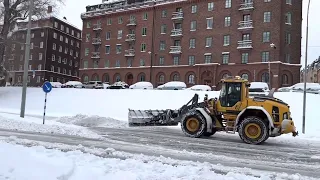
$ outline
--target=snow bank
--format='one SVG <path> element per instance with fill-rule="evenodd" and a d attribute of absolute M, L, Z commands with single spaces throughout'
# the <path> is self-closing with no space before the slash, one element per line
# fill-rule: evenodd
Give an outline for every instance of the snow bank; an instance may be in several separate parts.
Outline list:
<path fill-rule="evenodd" d="M 19 116 L 10 114 L 6 114 L 0 113 L 0 127 L 1 129 L 5 129 L 23 131 L 27 131 L 40 133 L 59 134 L 66 135 L 79 136 L 88 138 L 101 139 L 101 136 L 82 127 L 71 125 L 73 123 L 69 123 L 70 125 L 57 122 L 51 120 L 47 120 L 45 125 L 42 124 L 42 119 L 33 117 L 29 117 L 21 118 Z M 57 121 L 61 120 L 62 119 L 57 119 Z M 62 120 L 63 122 L 63 117 Z M 70 118 L 73 119 L 75 118 Z"/>
<path fill-rule="evenodd" d="M 277 179 L 281 180 L 288 179 L 302 179 L 306 180 L 311 178 L 302 177 L 298 175 L 279 174 L 266 172 L 256 171 L 246 168 L 227 168 L 222 166 L 204 163 L 177 160 L 169 158 L 131 154 L 117 151 L 113 149 L 92 149 L 81 146 L 74 146 L 39 142 L 39 144 L 33 141 L 20 140 L 13 137 L 4 141 L 0 141 L 0 157 L 2 161 L 0 163 L 0 177 L 5 177 L 8 179 L 23 179 L 28 178 L 33 180 L 52 179 L 67 179 L 71 180 L 94 179 L 140 179 L 144 180 L 155 179 L 194 179 L 208 180 L 213 178 L 217 180 L 251 180 L 261 179 L 266 180 Z M 33 147 L 28 148 L 17 144 L 32 145 Z M 31 173 L 34 169 L 37 169 L 37 173 Z M 44 145 L 47 147 L 39 146 L 33 145 Z"/>

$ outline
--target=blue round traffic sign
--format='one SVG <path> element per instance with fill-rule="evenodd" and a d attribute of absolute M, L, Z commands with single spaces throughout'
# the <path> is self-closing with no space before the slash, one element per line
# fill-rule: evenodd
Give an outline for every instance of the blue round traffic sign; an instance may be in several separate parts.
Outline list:
<path fill-rule="evenodd" d="M 46 81 L 46 83 L 45 81 L 42 87 L 43 91 L 46 93 L 47 93 L 51 92 L 52 88 L 52 86 L 50 82 Z"/>

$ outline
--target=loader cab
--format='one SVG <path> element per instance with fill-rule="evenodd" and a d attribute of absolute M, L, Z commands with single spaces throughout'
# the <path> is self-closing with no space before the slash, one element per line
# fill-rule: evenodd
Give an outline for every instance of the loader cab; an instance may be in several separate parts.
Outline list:
<path fill-rule="evenodd" d="M 237 103 L 241 103 L 247 96 L 248 83 L 240 78 L 239 80 L 237 77 L 235 78 L 223 80 L 221 81 L 222 85 L 221 87 L 219 99 L 221 108 L 222 107 L 232 107 L 236 105 Z"/>

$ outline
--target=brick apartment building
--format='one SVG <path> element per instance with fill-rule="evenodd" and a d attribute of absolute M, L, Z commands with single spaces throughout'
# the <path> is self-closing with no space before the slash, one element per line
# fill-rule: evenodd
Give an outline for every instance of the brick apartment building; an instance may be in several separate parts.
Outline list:
<path fill-rule="evenodd" d="M 95 80 L 100 80 L 112 83 L 121 80 L 130 84 L 140 81 L 150 81 L 156 86 L 169 81 L 183 81 L 189 86 L 196 84 L 203 84 L 216 85 L 220 79 L 227 75 L 231 76 L 238 75 L 253 81 L 269 82 L 268 66 L 270 60 L 271 78 L 271 86 L 276 88 L 300 82 L 301 33 L 302 13 L 302 1 L 288 0 L 168 0 L 133 2 L 129 0 L 91 6 L 87 6 L 87 12 L 82 14 L 83 24 L 83 36 L 81 54 L 80 76 L 82 81 Z M 272 48 L 269 44 L 274 44 L 277 48 Z"/>
<path fill-rule="evenodd" d="M 79 80 L 79 73 L 81 41 L 81 30 L 71 25 L 64 20 L 54 17 L 50 17 L 35 21 L 32 22 L 30 52 L 28 72 L 28 86 L 41 86 L 46 79 L 52 82 L 59 82 L 64 83 L 70 80 Z M 17 86 L 22 85 L 25 54 L 25 46 L 27 30 L 27 23 L 18 23 L 19 30 L 13 34 L 13 40 L 6 50 L 6 65 L 9 72 L 9 76 L 8 81 L 12 84 Z"/>

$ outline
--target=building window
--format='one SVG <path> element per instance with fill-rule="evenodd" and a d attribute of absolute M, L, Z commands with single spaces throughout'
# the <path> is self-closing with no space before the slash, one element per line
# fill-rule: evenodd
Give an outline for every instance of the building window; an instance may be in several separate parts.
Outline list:
<path fill-rule="evenodd" d="M 287 63 L 291 63 L 291 55 L 287 53 L 286 55 L 285 53 L 285 62 Z"/>
<path fill-rule="evenodd" d="M 287 14 L 286 12 L 285 19 L 286 24 L 291 25 L 292 17 L 292 15 L 289 11 Z"/>
<path fill-rule="evenodd" d="M 288 76 L 285 74 L 283 74 L 282 77 L 282 84 L 285 85 L 289 84 L 288 80 Z"/>
<path fill-rule="evenodd" d="M 195 38 L 191 38 L 189 41 L 189 48 L 195 48 L 196 45 L 195 42 L 196 41 Z"/>
<path fill-rule="evenodd" d="M 140 59 L 140 66 L 145 66 L 145 60 L 144 59 Z"/>
<path fill-rule="evenodd" d="M 208 2 L 208 11 L 213 11 L 214 7 L 214 2 L 210 2 L 209 4 Z"/>
<path fill-rule="evenodd" d="M 30 49 L 33 49 L 34 47 L 34 43 L 30 43 Z"/>
<path fill-rule="evenodd" d="M 40 42 L 40 48 L 43 48 L 44 44 L 43 42 Z"/>
<path fill-rule="evenodd" d="M 190 31 L 196 31 L 197 25 L 196 21 L 191 21 L 190 27 Z"/>
<path fill-rule="evenodd" d="M 267 83 L 269 83 L 269 73 L 265 72 L 264 72 L 261 77 L 261 81 Z"/>
<path fill-rule="evenodd" d="M 106 45 L 105 48 L 105 52 L 106 54 L 110 54 L 110 48 L 111 50 L 110 45 Z"/>
<path fill-rule="evenodd" d="M 229 27 L 231 24 L 231 18 L 232 17 L 228 16 L 226 17 L 225 18 L 225 24 L 224 22 L 225 27 Z"/>
<path fill-rule="evenodd" d="M 211 47 L 212 45 L 212 37 L 206 37 L 205 46 L 206 47 Z"/>
<path fill-rule="evenodd" d="M 58 58 L 58 63 L 62 63 L 61 62 L 62 59 L 60 55 Z"/>
<path fill-rule="evenodd" d="M 166 34 L 167 30 L 167 25 L 166 24 L 162 24 L 161 27 L 161 34 Z M 143 31 L 142 34 L 143 36 Z"/>
<path fill-rule="evenodd" d="M 197 5 L 192 5 L 191 8 L 191 13 L 196 13 L 197 11 Z"/>
<path fill-rule="evenodd" d="M 43 54 L 41 53 L 39 53 L 39 60 L 42 60 L 43 58 Z"/>
<path fill-rule="evenodd" d="M 89 61 L 85 60 L 83 62 L 83 68 L 86 69 L 88 68 L 88 62 Z"/>
<path fill-rule="evenodd" d="M 164 83 L 165 77 L 164 75 L 160 75 L 159 78 L 159 83 Z"/>
<path fill-rule="evenodd" d="M 119 54 L 122 52 L 122 45 L 118 44 L 116 46 L 116 53 Z"/>
<path fill-rule="evenodd" d="M 107 25 L 111 25 L 112 23 L 112 19 L 110 18 L 108 19 L 107 20 Z"/>
<path fill-rule="evenodd" d="M 271 12 L 264 12 L 264 22 L 271 22 Z"/>
<path fill-rule="evenodd" d="M 292 5 L 292 0 L 286 0 L 286 4 L 291 5 Z"/>
<path fill-rule="evenodd" d="M 52 48 L 54 50 L 56 50 L 56 45 L 57 44 L 53 43 Z"/>
<path fill-rule="evenodd" d="M 52 54 L 52 61 L 55 61 L 55 56 L 56 55 Z"/>
<path fill-rule="evenodd" d="M 165 41 L 160 41 L 160 50 L 165 50 L 166 46 Z"/>
<path fill-rule="evenodd" d="M 224 35 L 224 43 L 223 41 L 224 45 L 225 46 L 229 46 L 230 44 L 230 35 Z"/>
<path fill-rule="evenodd" d="M 269 62 L 269 59 L 270 53 L 265 51 L 266 52 L 262 52 L 262 62 Z"/>
<path fill-rule="evenodd" d="M 173 65 L 179 65 L 179 56 L 174 56 L 173 59 Z"/>
<path fill-rule="evenodd" d="M 117 39 L 121 39 L 122 37 L 122 30 L 118 30 Z"/>
<path fill-rule="evenodd" d="M 142 36 L 146 36 L 147 34 L 147 29 L 148 28 L 144 27 L 142 29 Z"/>
<path fill-rule="evenodd" d="M 205 59 L 204 60 L 205 64 L 211 63 L 212 59 L 212 56 L 210 55 L 205 55 Z"/>
<path fill-rule="evenodd" d="M 285 38 L 285 43 L 287 44 L 291 44 L 291 33 L 287 32 L 286 31 Z"/>
<path fill-rule="evenodd" d="M 173 77 L 173 81 L 179 81 L 180 79 L 179 75 L 178 74 L 174 74 Z"/>
<path fill-rule="evenodd" d="M 188 77 L 188 83 L 191 84 L 195 84 L 195 75 L 194 74 L 190 74 Z"/>
<path fill-rule="evenodd" d="M 85 56 L 88 56 L 89 54 L 89 48 L 85 48 Z"/>
<path fill-rule="evenodd" d="M 164 65 L 164 57 L 160 57 L 159 60 L 159 65 Z"/>
<path fill-rule="evenodd" d="M 189 57 L 188 55 L 188 64 L 191 65 L 195 65 L 195 56 L 194 55 L 190 55 Z"/>
<path fill-rule="evenodd" d="M 146 12 L 144 12 L 143 16 L 143 20 L 147 20 L 148 18 L 148 13 Z"/>
<path fill-rule="evenodd" d="M 89 42 L 90 40 L 90 34 L 86 34 L 86 42 Z"/>
<path fill-rule="evenodd" d="M 242 53 L 241 63 L 242 62 L 244 64 L 248 63 L 249 55 L 249 53 Z"/>
<path fill-rule="evenodd" d="M 106 40 L 110 40 L 111 36 L 111 32 L 106 32 Z"/>
<path fill-rule="evenodd" d="M 60 44 L 59 48 L 59 52 L 62 52 L 62 46 Z"/>
<path fill-rule="evenodd" d="M 206 21 L 207 29 L 212 29 L 213 27 L 213 17 L 209 17 L 211 18 L 206 18 Z"/>
<path fill-rule="evenodd" d="M 232 0 L 226 0 L 225 4 L 225 8 L 231 8 L 232 2 Z"/>
<path fill-rule="evenodd" d="M 161 15 L 162 19 L 163 18 L 167 17 L 167 10 L 162 10 Z"/>
<path fill-rule="evenodd" d="M 243 73 L 241 76 L 241 78 L 249 80 L 249 75 L 247 73 Z"/>
<path fill-rule="evenodd" d="M 263 32 L 263 42 L 270 42 L 270 32 Z"/>
<path fill-rule="evenodd" d="M 141 52 L 145 52 L 146 50 L 146 45 L 147 44 L 143 43 L 141 45 Z"/>
<path fill-rule="evenodd" d="M 117 60 L 116 63 L 115 67 L 120 67 L 120 60 Z"/>
<path fill-rule="evenodd" d="M 42 70 L 42 65 L 40 63 L 38 66 L 38 70 Z"/>
<path fill-rule="evenodd" d="M 228 64 L 229 62 L 229 54 L 223 54 L 222 57 L 222 64 Z"/>
<path fill-rule="evenodd" d="M 123 22 L 123 17 L 121 16 L 119 17 L 118 18 L 118 24 L 122 24 Z"/>

